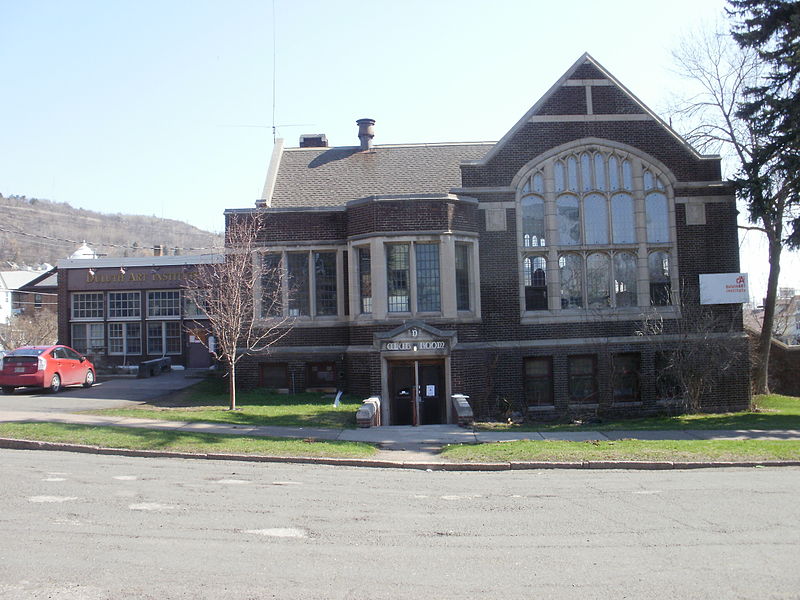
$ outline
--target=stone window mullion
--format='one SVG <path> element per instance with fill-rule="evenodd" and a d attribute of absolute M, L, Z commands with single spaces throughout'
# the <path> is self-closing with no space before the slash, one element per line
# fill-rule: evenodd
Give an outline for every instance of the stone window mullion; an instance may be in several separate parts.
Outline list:
<path fill-rule="evenodd" d="M 643 168 L 642 162 L 638 158 L 630 157 L 633 175 L 633 188 L 632 193 L 634 200 L 635 222 L 637 246 L 637 304 L 641 307 L 650 306 L 647 236 Z"/>
<path fill-rule="evenodd" d="M 417 293 L 417 276 L 415 243 L 410 242 L 408 244 L 408 253 L 409 269 L 408 273 L 409 301 L 409 309 L 412 315 L 417 314 L 418 310 Z"/>
<path fill-rule="evenodd" d="M 554 159 L 549 159 L 544 166 L 544 187 L 546 232 L 549 249 L 547 259 L 546 274 L 548 302 L 549 310 L 561 310 L 560 273 L 558 255 L 558 251 L 556 247 L 558 232 L 554 167 Z"/>

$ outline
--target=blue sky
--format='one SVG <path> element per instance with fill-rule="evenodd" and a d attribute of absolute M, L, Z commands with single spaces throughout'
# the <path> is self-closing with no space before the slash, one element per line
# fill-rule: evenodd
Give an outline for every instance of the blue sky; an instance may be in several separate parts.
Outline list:
<path fill-rule="evenodd" d="M 224 208 L 252 206 L 262 187 L 272 147 L 273 99 L 273 57 L 275 62 L 275 121 L 288 146 L 295 146 L 301 133 L 325 133 L 332 145 L 356 145 L 356 118 L 376 118 L 376 143 L 498 140 L 583 52 L 588 51 L 652 109 L 663 115 L 671 94 L 685 85 L 672 71 L 671 50 L 687 29 L 719 19 L 725 0 L 621 1 L 574 1 L 570 2 L 438 0 L 274 0 L 256 1 L 152 0 L 0 0 L 4 40 L 0 52 L 0 72 L 4 83 L 0 101 L 0 193 L 52 199 L 92 210 L 152 215 L 183 220 L 208 230 L 222 230 Z M 787 268 L 783 284 L 800 286 L 797 271 Z M 756 285 L 764 259 L 748 268 Z"/>

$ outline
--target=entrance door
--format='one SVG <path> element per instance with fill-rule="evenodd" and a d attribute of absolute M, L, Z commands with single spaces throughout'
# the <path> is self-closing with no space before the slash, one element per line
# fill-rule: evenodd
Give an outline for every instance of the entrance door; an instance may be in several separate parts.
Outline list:
<path fill-rule="evenodd" d="M 403 363 L 390 363 L 389 374 L 389 390 L 391 401 L 390 425 L 413 425 L 413 407 L 415 399 L 414 389 L 415 385 L 415 366 L 413 362 Z"/>
<path fill-rule="evenodd" d="M 444 363 L 441 359 L 427 361 L 394 361 L 389 363 L 389 392 L 391 400 L 390 411 L 390 425 L 439 424 L 446 422 L 446 410 L 444 376 Z M 415 416 L 415 403 L 418 408 Z"/>
<path fill-rule="evenodd" d="M 201 328 L 198 328 L 188 331 L 188 355 L 187 368 L 208 368 L 211 364 L 211 356 L 207 348 L 204 344 L 207 340 L 208 332 Z"/>
<path fill-rule="evenodd" d="M 420 424 L 440 424 L 446 422 L 445 410 L 446 406 L 444 384 L 444 366 L 442 361 L 419 361 L 420 402 Z"/>

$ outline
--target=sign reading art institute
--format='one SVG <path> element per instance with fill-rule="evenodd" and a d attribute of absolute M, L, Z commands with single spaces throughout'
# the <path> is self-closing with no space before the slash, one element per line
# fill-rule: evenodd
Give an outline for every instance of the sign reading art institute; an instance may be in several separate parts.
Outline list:
<path fill-rule="evenodd" d="M 193 278 L 196 274 L 196 271 L 175 271 L 173 272 L 135 272 L 127 273 L 123 272 L 113 273 L 99 273 L 93 274 L 87 271 L 86 283 L 112 283 L 158 281 L 182 281 Z"/>
<path fill-rule="evenodd" d="M 705 305 L 712 304 L 722 304 L 745 303 L 749 301 L 748 280 L 746 273 L 726 273 L 724 274 L 703 274 L 699 275 L 701 304 Z"/>

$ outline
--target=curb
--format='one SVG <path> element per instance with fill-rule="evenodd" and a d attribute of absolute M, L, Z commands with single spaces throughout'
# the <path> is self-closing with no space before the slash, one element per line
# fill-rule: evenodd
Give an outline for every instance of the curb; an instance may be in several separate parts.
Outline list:
<path fill-rule="evenodd" d="M 56 451 L 149 458 L 179 458 L 188 459 L 322 465 L 370 468 L 385 468 L 433 471 L 463 471 L 488 472 L 522 470 L 586 469 L 667 470 L 743 467 L 800 467 L 800 461 L 684 462 L 662 461 L 626 461 L 526 462 L 469 463 L 418 462 L 349 458 L 315 457 L 288 457 L 242 454 L 194 453 L 113 448 L 85 445 L 4 438 L 0 438 L 0 448 L 8 449 Z"/>

